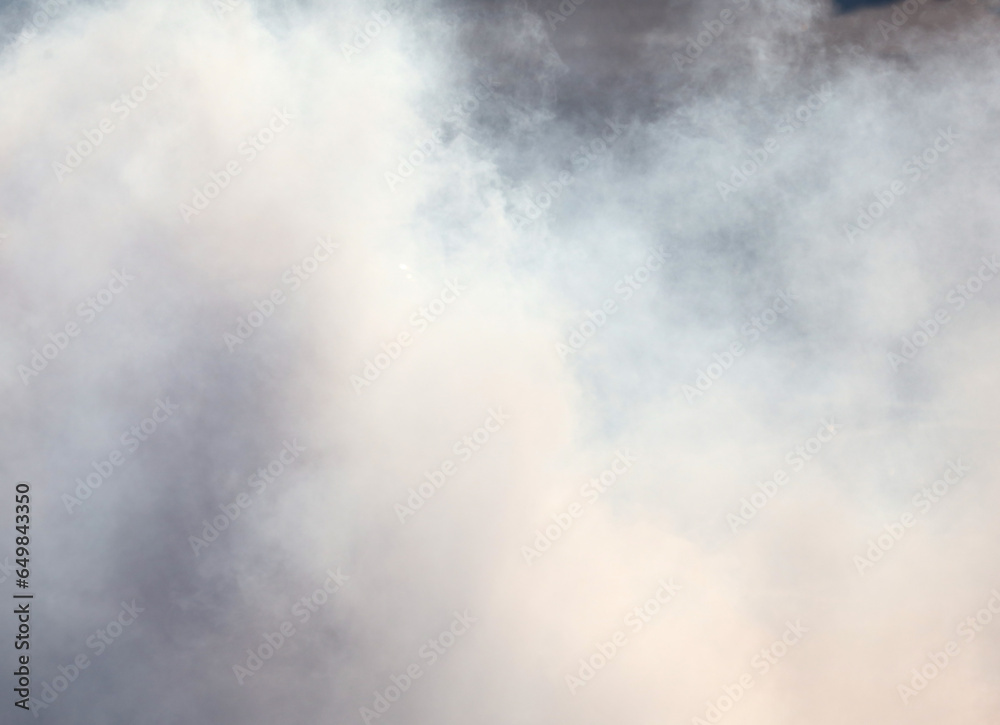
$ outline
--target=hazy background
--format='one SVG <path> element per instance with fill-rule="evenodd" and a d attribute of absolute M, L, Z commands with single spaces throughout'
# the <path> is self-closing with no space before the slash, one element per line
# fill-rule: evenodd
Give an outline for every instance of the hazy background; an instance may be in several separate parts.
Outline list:
<path fill-rule="evenodd" d="M 0 72 L 0 377 L 3 387 L 3 556 L 13 565 L 13 483 L 32 482 L 32 698 L 80 653 L 91 663 L 37 718 L 13 707 L 14 615 L 1 616 L 6 721 L 96 725 L 365 722 L 361 712 L 414 662 L 424 673 L 375 723 L 691 723 L 747 672 L 755 684 L 719 721 L 734 725 L 861 722 L 992 725 L 1000 708 L 1000 623 L 985 623 L 969 642 L 957 629 L 1000 589 L 997 540 L 997 280 L 966 300 L 959 291 L 998 247 L 999 17 L 986 2 L 910 2 L 897 30 L 888 4 L 843 12 L 823 1 L 410 3 L 145 1 L 5 4 Z M 896 688 L 952 640 L 961 652 L 906 705 Z M 571 694 L 566 678 L 619 630 L 629 641 L 588 683 Z M 404 524 L 395 509 L 447 458 L 457 472 Z M 286 620 L 297 632 L 242 685 L 233 670 Z M 780 468 L 789 482 L 736 533 L 728 518 Z M 65 497 L 116 449 L 125 462 L 70 514 Z M 862 575 L 855 559 L 907 511 L 916 523 Z M 244 491 L 254 503 L 196 555 L 190 541 Z M 750 661 L 797 620 L 809 631 L 764 675 Z M 530 565 L 522 550 L 575 501 L 581 516 Z M 432 665 L 420 648 L 448 628 L 457 609 L 479 619 Z M 350 380 L 404 331 L 413 342 L 361 392 Z M 338 567 L 349 580 L 303 624 L 292 610 Z M 972 470 L 925 512 L 912 499 L 959 459 Z M 144 610 L 101 655 L 86 642 L 134 599 Z M 895 180 L 907 191 L 853 240 L 845 228 Z M 671 578 L 682 589 L 637 633 L 624 620 Z M 466 462 L 452 449 L 494 410 L 510 417 Z M 579 489 L 610 466 L 620 450 L 636 461 L 594 504 Z M 889 359 L 940 308 L 950 319 L 905 365 Z M 240 345 L 225 339 L 276 288 L 286 300 Z M 294 440 L 306 450 L 262 491 L 247 480 Z M 168 399 L 179 408 L 132 452 L 120 438 Z M 340 245 L 296 290 L 285 275 L 316 248 L 318 236 Z M 242 171 L 197 215 L 181 210 L 232 160 Z M 20 369 L 71 321 L 81 330 L 36 376 Z M 701 373 L 737 340 L 746 350 L 702 395 L 691 394 Z M 609 298 L 617 309 L 577 352 L 559 348 Z M 841 428 L 799 471 L 788 459 L 826 420 Z M 115 128 L 67 174 L 56 167 L 106 117 Z M 294 117 L 252 159 L 239 148 L 283 109 Z M 99 313 L 79 312 L 122 270 L 135 278 Z M 738 190 L 719 189 L 769 138 L 774 149 Z M 948 129 L 958 138 L 916 177 L 905 167 Z M 666 260 L 627 299 L 619 286 L 660 247 Z M 433 322 L 411 322 L 455 279 L 464 290 Z M 746 331 L 784 291 L 796 299 L 755 337 Z M 435 132 L 441 143 L 405 177 L 388 177 Z M 680 57 L 725 10 L 731 20 L 694 59 Z M 166 73 L 134 108 L 113 104 L 149 76 Z M 542 196 L 563 174 L 572 180 L 548 206 Z"/>

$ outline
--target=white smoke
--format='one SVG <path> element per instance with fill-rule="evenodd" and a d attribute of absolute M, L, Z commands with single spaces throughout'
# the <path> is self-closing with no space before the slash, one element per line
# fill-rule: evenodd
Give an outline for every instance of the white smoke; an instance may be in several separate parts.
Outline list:
<path fill-rule="evenodd" d="M 989 723 L 997 708 L 995 504 L 997 234 L 993 15 L 971 5 L 910 3 L 838 17 L 825 5 L 795 1 L 672 5 L 562 2 L 544 6 L 148 1 L 92 5 L 51 2 L 10 18 L 0 74 L 3 290 L 4 457 L 10 481 L 30 481 L 34 492 L 32 696 L 39 721 L 52 723 L 293 722 L 726 722 Z M 111 626 L 135 599 L 134 624 Z"/>

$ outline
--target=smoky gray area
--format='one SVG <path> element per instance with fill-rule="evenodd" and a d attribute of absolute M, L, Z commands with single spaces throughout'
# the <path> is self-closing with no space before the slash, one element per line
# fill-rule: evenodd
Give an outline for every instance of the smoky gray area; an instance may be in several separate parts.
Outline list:
<path fill-rule="evenodd" d="M 407 2 L 115 1 L 0 2 L 0 384 L 3 388 L 0 592 L 17 595 L 14 484 L 31 483 L 31 650 L 15 650 L 16 618 L 0 616 L 4 683 L 30 654 L 30 703 L 4 684 L 3 721 L 99 725 L 199 723 L 391 723 L 834 722 L 937 723 L 947 716 L 988 725 L 1000 701 L 991 601 L 996 591 L 996 333 L 1000 263 L 996 133 L 1000 16 L 990 1 L 820 2 L 816 0 Z"/>

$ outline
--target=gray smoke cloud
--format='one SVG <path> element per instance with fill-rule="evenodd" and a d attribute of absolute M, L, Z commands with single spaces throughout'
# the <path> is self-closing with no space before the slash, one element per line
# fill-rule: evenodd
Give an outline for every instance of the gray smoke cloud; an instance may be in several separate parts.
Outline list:
<path fill-rule="evenodd" d="M 31 483 L 30 710 L 16 708 L 16 615 L 1 618 L 7 721 L 76 724 L 266 723 L 792 723 L 992 723 L 998 706 L 1000 582 L 996 544 L 998 246 L 996 120 L 997 16 L 990 3 L 918 1 L 858 8 L 799 0 L 306 3 L 196 0 L 91 3 L 51 0 L 1 10 L 0 225 L 5 543 L 0 549 L 5 597 L 17 589 L 15 483 Z"/>

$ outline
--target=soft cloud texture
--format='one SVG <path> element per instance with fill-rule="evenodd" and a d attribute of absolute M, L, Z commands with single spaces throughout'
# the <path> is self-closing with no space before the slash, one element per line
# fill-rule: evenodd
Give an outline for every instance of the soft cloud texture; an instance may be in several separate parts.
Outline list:
<path fill-rule="evenodd" d="M 777 722 L 992 723 L 998 707 L 998 623 L 967 624 L 999 588 L 995 532 L 997 243 L 997 17 L 974 3 L 918 3 L 893 26 L 893 6 L 837 16 L 828 5 L 808 2 L 335 4 L 152 1 L 53 5 L 34 37 L 15 38 L 42 6 L 7 14 L 0 115 L 4 423 L 2 448 L 8 480 L 33 483 L 33 698 L 82 652 L 91 663 L 36 718 L 43 723 L 586 723 Z M 951 640 L 960 650 L 918 695 L 898 691 Z M 145 610 L 99 653 L 91 638 L 133 600 Z M 627 642 L 584 685 L 580 666 L 621 632 Z M 288 621 L 295 632 L 251 675 L 252 655 Z M 377 699 L 415 663 L 422 673 L 383 714 Z M 117 450 L 124 462 L 86 497 L 76 491 Z M 971 469 L 941 495 L 932 487 L 957 460 Z M 166 399 L 178 409 L 146 433 L 140 425 Z M 339 570 L 347 579 L 320 604 L 312 595 Z M 446 646 L 456 613 L 475 620 Z M 419 485 L 451 466 L 425 501 Z M 13 493 L 0 506 L 13 521 Z M 225 531 L 204 533 L 222 515 Z"/>

